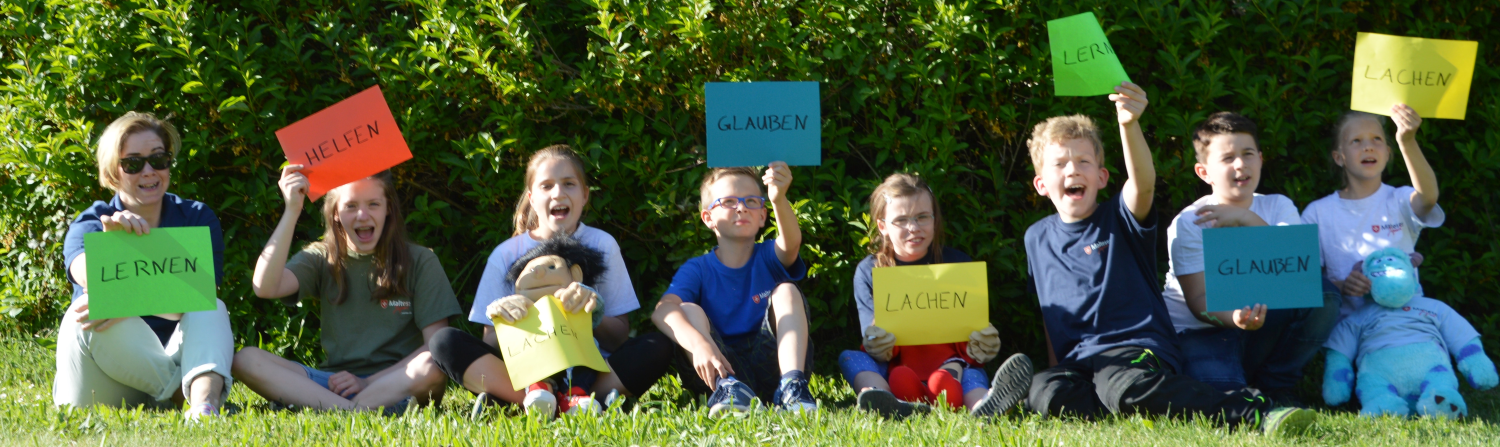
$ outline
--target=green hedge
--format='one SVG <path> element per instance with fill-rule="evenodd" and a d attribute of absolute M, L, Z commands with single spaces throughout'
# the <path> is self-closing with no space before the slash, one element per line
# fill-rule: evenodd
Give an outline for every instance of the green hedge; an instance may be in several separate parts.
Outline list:
<path fill-rule="evenodd" d="M 646 317 L 678 264 L 711 248 L 713 236 L 695 217 L 696 184 L 704 169 L 704 81 L 811 80 L 822 82 L 824 165 L 797 169 L 791 195 L 802 223 L 815 340 L 821 357 L 857 345 L 850 279 L 865 250 L 868 194 L 884 175 L 903 170 L 931 178 L 949 219 L 951 244 L 990 264 L 992 318 L 1010 349 L 1043 355 L 1037 303 L 1024 286 L 1023 230 L 1053 210 L 1033 192 L 1025 141 L 1033 124 L 1052 115 L 1085 112 L 1112 130 L 1112 105 L 1104 98 L 1053 98 L 1045 20 L 1091 10 L 1100 17 L 1127 70 L 1151 95 L 1143 122 L 1159 174 L 1156 205 L 1162 222 L 1209 189 L 1193 175 L 1188 130 L 1213 111 L 1235 109 L 1259 121 L 1266 160 L 1262 192 L 1287 194 L 1300 206 L 1337 188 L 1327 157 L 1330 121 L 1347 108 L 1356 31 L 1481 41 L 1467 121 L 1427 120 L 1419 136 L 1442 184 L 1447 223 L 1421 238 L 1427 292 L 1457 308 L 1485 333 L 1493 353 L 1500 345 L 1497 171 L 1500 167 L 1500 74 L 1495 67 L 1500 29 L 1492 0 L 1357 2 L 1251 0 L 897 1 L 686 0 L 517 2 L 476 0 L 220 2 L 174 0 L 98 2 L 8 0 L 0 24 L 0 126 L 0 261 L 6 326 L 41 335 L 54 326 L 69 295 L 61 260 L 62 231 L 80 208 L 111 195 L 94 181 L 92 147 L 105 124 L 130 109 L 171 116 L 183 132 L 186 150 L 174 173 L 174 192 L 209 204 L 220 215 L 227 237 L 225 296 L 239 341 L 310 360 L 317 358 L 316 312 L 252 298 L 248 282 L 253 262 L 283 208 L 274 186 L 283 157 L 272 132 L 370 85 L 381 84 L 416 157 L 396 170 L 414 238 L 436 250 L 467 308 L 489 251 L 511 234 L 510 215 L 528 153 L 551 143 L 570 143 L 586 154 L 596 187 L 585 220 L 618 238 L 645 310 L 634 314 L 636 328 L 650 330 Z M 304 243 L 320 235 L 320 219 L 304 216 L 296 234 Z M 1390 162 L 1389 183 L 1409 184 L 1399 158 Z M 1106 130 L 1105 145 L 1118 148 L 1118 135 Z M 1117 149 L 1110 149 L 1111 164 L 1121 166 Z"/>

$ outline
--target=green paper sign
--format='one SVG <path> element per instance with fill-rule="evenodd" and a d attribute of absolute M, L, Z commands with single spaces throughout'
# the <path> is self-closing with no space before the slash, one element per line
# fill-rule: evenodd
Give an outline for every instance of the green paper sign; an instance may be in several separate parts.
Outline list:
<path fill-rule="evenodd" d="M 1130 80 L 1093 13 L 1084 13 L 1051 21 L 1047 23 L 1054 74 L 1055 96 L 1096 96 L 1114 93 L 1114 87 Z"/>
<path fill-rule="evenodd" d="M 216 309 L 215 267 L 209 227 L 153 228 L 148 235 L 139 236 L 123 231 L 90 233 L 85 235 L 85 245 L 90 319 L 100 319 L 200 311 Z"/>

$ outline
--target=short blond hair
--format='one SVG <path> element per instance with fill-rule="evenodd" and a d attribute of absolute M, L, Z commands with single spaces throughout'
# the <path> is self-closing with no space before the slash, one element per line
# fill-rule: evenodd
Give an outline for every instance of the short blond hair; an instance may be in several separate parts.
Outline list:
<path fill-rule="evenodd" d="M 101 186 L 117 191 L 120 181 L 120 162 L 124 141 L 131 135 L 145 131 L 154 132 L 162 139 L 168 153 L 175 158 L 181 143 L 180 135 L 172 125 L 150 113 L 132 111 L 115 120 L 105 129 L 100 137 L 96 151 L 96 158 L 99 171 L 99 181 Z"/>
<path fill-rule="evenodd" d="M 704 176 L 700 184 L 700 210 L 708 210 L 710 206 L 715 198 L 710 196 L 709 190 L 712 184 L 721 179 L 734 176 L 743 176 L 752 180 L 757 186 L 757 193 L 760 194 L 760 178 L 754 169 L 746 167 L 736 167 L 734 168 L 713 168 Z"/>
<path fill-rule="evenodd" d="M 1096 156 L 1101 164 L 1103 151 L 1098 129 L 1092 119 L 1084 115 L 1077 114 L 1073 115 L 1052 117 L 1036 125 L 1033 130 L 1031 138 L 1027 142 L 1034 169 L 1039 171 L 1043 162 L 1042 158 L 1045 147 L 1052 143 L 1058 143 L 1077 138 L 1087 138 L 1094 146 Z"/>

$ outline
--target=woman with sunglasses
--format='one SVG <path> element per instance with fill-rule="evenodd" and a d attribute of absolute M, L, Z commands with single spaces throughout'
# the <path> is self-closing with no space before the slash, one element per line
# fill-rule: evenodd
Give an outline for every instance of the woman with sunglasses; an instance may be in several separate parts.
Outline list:
<path fill-rule="evenodd" d="M 64 244 L 65 266 L 74 289 L 72 301 L 60 324 L 57 343 L 54 405 L 84 407 L 95 405 L 134 407 L 180 408 L 185 397 L 191 405 L 184 415 L 189 420 L 218 413 L 230 389 L 233 342 L 227 311 L 222 301 L 217 301 L 217 309 L 190 313 L 104 319 L 90 319 L 84 241 L 86 233 L 121 231 L 144 236 L 156 228 L 207 226 L 211 234 L 216 282 L 223 282 L 223 233 L 217 216 L 204 204 L 167 193 L 173 160 L 182 141 L 172 125 L 148 113 L 129 112 L 109 125 L 102 134 L 96 152 L 100 184 L 116 193 L 108 202 L 95 201 L 70 224 Z"/>

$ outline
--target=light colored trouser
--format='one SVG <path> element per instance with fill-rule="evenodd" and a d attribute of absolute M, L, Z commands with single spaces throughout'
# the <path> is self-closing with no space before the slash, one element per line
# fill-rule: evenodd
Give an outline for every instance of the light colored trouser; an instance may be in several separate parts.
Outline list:
<path fill-rule="evenodd" d="M 233 354 L 233 338 L 226 308 L 223 302 L 217 300 L 217 309 L 184 314 L 167 345 L 163 347 L 152 329 L 140 317 L 128 317 L 102 332 L 82 329 L 76 312 L 78 301 L 65 314 L 58 333 L 54 387 L 54 404 L 75 406 L 110 405 L 161 407 L 170 406 L 170 399 L 180 387 L 185 397 L 189 395 L 188 386 L 195 377 L 208 372 L 218 373 L 225 381 L 221 396 L 227 397 L 231 384 L 231 362 Z"/>

